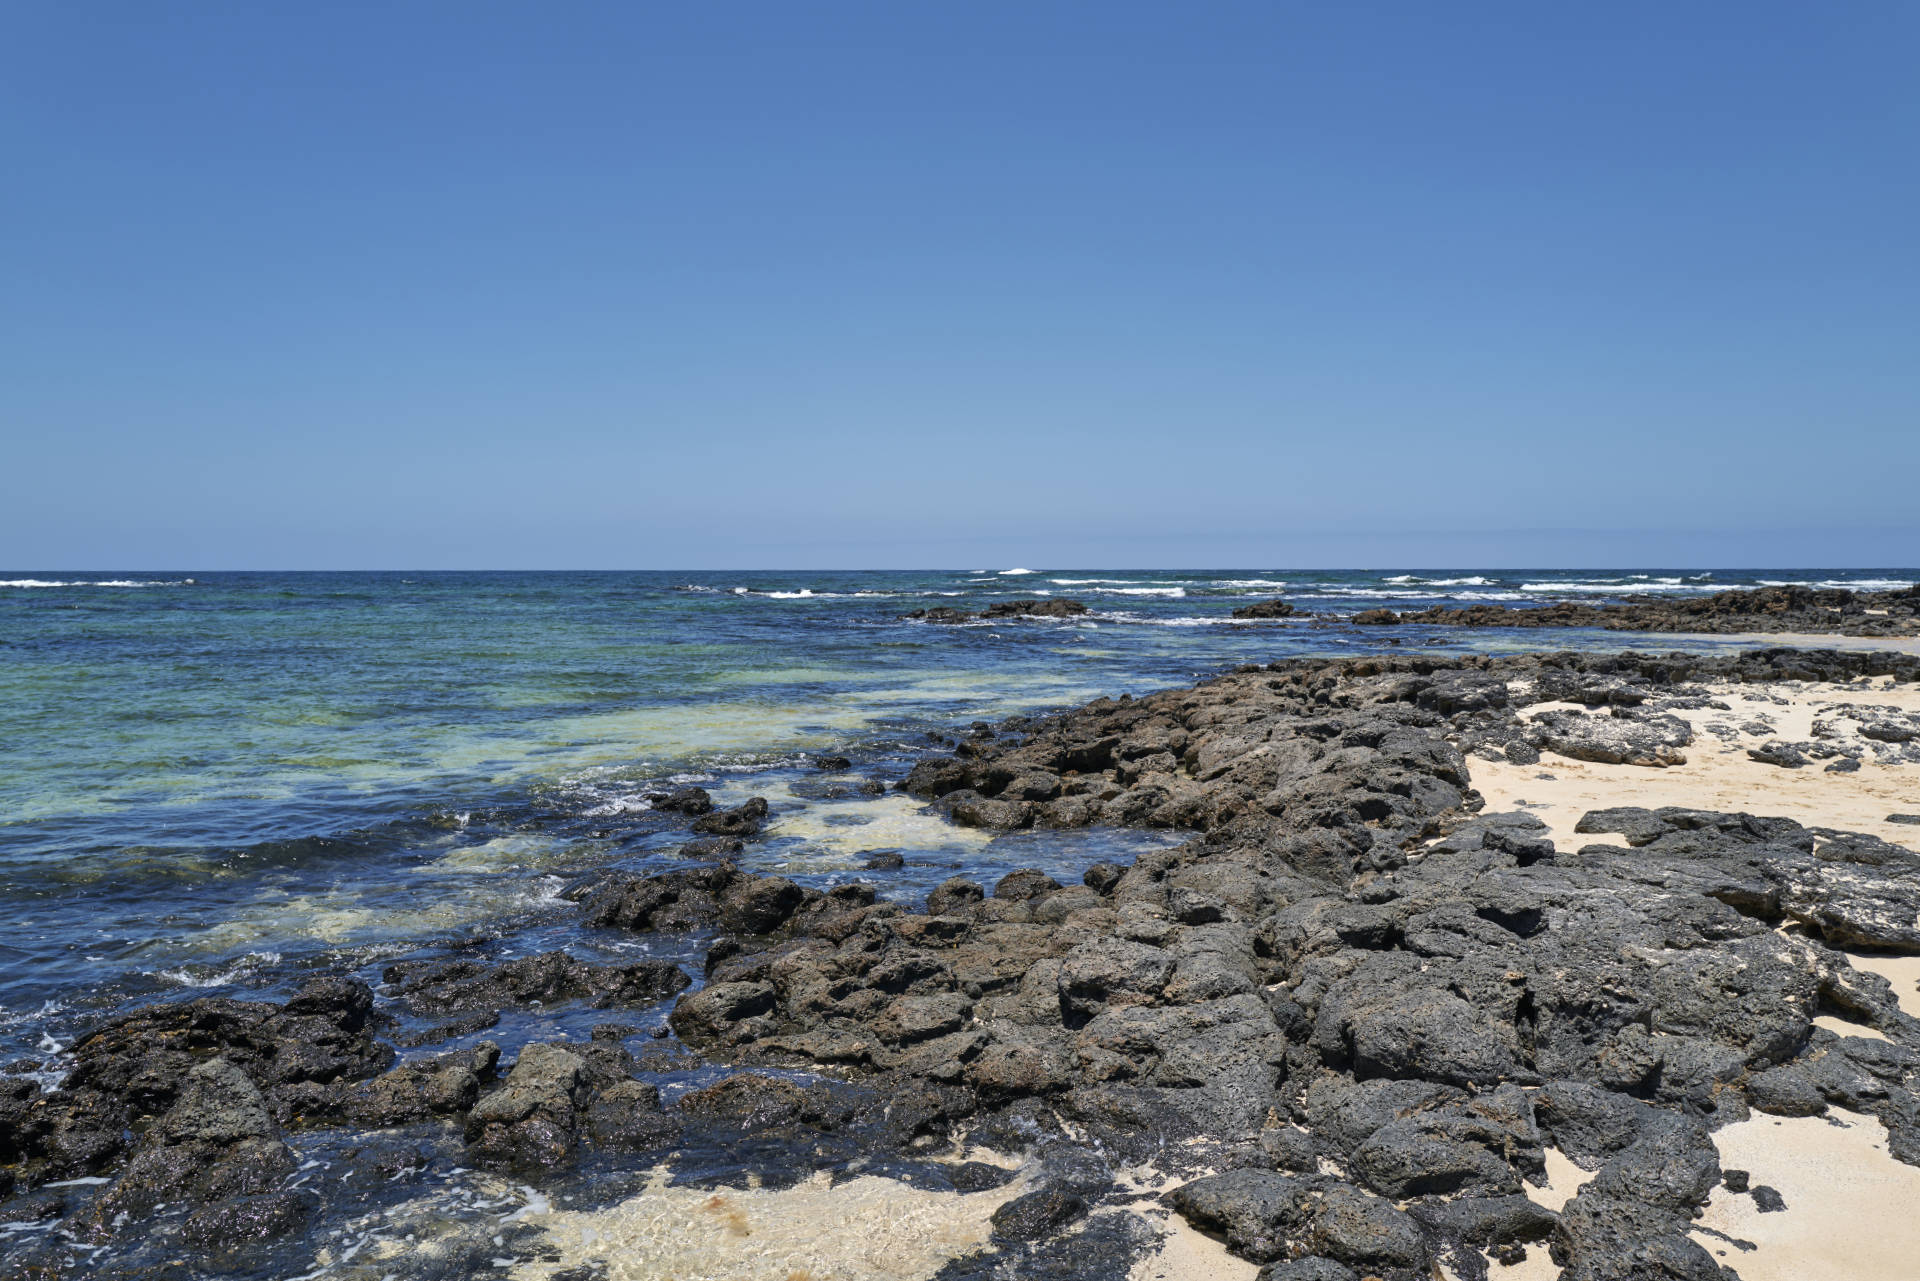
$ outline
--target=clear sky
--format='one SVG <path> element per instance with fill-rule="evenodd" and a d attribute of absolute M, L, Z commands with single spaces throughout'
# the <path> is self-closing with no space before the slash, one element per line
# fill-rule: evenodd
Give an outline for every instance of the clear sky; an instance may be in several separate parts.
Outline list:
<path fill-rule="evenodd" d="M 854 567 L 977 565 L 1915 565 L 1920 553 L 1920 10 L 1913 3 L 1345 3 L 930 0 L 560 4 L 14 2 L 0 25 L 0 568 Z"/>

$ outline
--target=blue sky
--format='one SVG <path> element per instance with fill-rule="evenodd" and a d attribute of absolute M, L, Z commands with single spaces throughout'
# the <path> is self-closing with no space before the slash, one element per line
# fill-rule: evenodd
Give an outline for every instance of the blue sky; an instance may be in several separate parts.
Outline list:
<path fill-rule="evenodd" d="M 688 5 L 17 3 L 0 15 L 0 566 L 224 568 L 1082 565 L 1912 565 L 1920 561 L 1920 6 L 1782 4 L 758 3 Z"/>

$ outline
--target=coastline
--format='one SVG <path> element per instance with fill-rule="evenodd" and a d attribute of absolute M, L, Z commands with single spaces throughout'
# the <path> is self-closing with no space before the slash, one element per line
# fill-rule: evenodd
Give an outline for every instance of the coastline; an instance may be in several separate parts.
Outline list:
<path fill-rule="evenodd" d="M 1756 690 L 1783 735 L 1844 703 L 1915 717 L 1920 662 L 1826 643 L 1824 655 L 1401 657 L 1249 667 L 1201 685 L 978 730 L 897 783 L 949 822 L 986 834 L 1119 823 L 1190 830 L 1189 844 L 1090 869 L 1080 886 L 1018 871 L 991 887 L 953 878 L 918 913 L 853 884 L 822 894 L 779 877 L 715 870 L 591 879 L 570 889 L 589 928 L 645 939 L 718 929 L 689 989 L 670 963 L 391 969 L 379 991 L 328 978 L 284 1007 L 191 1002 L 137 1013 L 78 1045 L 65 1092 L 15 1094 L 8 1122 L 33 1144 L 18 1191 L 40 1197 L 61 1184 L 61 1215 L 106 1243 L 171 1195 L 203 1211 L 277 1228 L 219 1249 L 295 1234 L 317 1208 L 263 1189 L 292 1152 L 342 1128 L 432 1132 L 463 1160 L 591 1202 L 565 1221 L 523 1199 L 514 1248 L 560 1252 L 511 1272 L 543 1279 L 593 1260 L 612 1228 L 646 1209 L 663 1155 L 767 1142 L 738 1209 L 688 1202 L 724 1236 L 759 1233 L 745 1276 L 809 1218 L 789 1213 L 815 1173 L 883 1162 L 932 1200 L 866 1185 L 878 1210 L 922 1223 L 869 1266 L 873 1276 L 969 1277 L 1012 1266 L 1079 1275 L 1239 1276 L 1294 1251 L 1391 1278 L 1439 1265 L 1465 1277 L 1555 1275 L 1548 1253 L 1593 1277 L 1640 1265 L 1622 1225 L 1694 1268 L 1693 1210 L 1722 1202 L 1713 1133 L 1757 1114 L 1855 1105 L 1885 1125 L 1897 1154 L 1916 1150 L 1906 1070 L 1873 1045 L 1920 1046 L 1910 992 L 1880 985 L 1865 947 L 1920 951 L 1897 917 L 1917 893 L 1908 828 L 1835 818 L 1815 797 L 1855 811 L 1879 773 L 1920 776 L 1905 740 L 1837 739 L 1872 758 L 1844 776 L 1750 762 L 1745 733 L 1720 744 L 1707 727 Z M 511 1067 L 460 1032 L 401 1062 L 378 1038 L 385 1007 L 503 1016 L 531 1001 L 667 1009 L 676 1039 L 612 1015 L 591 1041 L 520 1046 Z M 1756 973 L 1734 1022 L 1664 977 L 1675 966 Z M 690 835 L 752 841 L 765 814 L 687 800 Z M 134 1148 L 61 1156 L 112 1114 L 146 1134 Z M 1740 776 L 1718 789 L 1683 763 L 1627 764 L 1706 748 L 1728 757 Z M 1641 1197 L 1631 1172 L 1651 1159 L 1688 1162 L 1691 1182 Z M 438 1224 L 443 1251 L 487 1246 L 432 1200 L 405 1203 Z M 958 1173 L 954 1137 L 1019 1160 Z M 246 1033 L 237 1041 L 179 1039 L 217 1010 Z M 1110 1162 L 1163 1189 L 1145 1218 Z M 1800 1240 L 1832 1231 L 1817 1209 L 1788 1206 Z M 1792 805 L 1752 806 L 1790 776 L 1810 794 Z M 206 1117 L 239 1115 L 239 1138 L 209 1139 Z M 329 1071 L 278 1069 L 328 1046 Z M 1181 1220 L 1171 1256 L 1152 1244 L 1170 1213 Z M 1594 981 L 1604 971 L 1609 1014 L 1593 1023 Z M 1739 809 L 1804 821 L 1756 824 L 1723 816 Z M 75 1113 L 76 1089 L 101 1095 L 92 1116 Z M 1553 1169 L 1558 1208 L 1533 1197 Z M 322 1275 L 359 1276 L 336 1251 Z M 850 1268 L 828 1252 L 803 1268 Z"/>

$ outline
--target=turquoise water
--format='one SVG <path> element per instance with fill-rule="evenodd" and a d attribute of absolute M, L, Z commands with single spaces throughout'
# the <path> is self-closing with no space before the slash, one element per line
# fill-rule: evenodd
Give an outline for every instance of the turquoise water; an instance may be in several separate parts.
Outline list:
<path fill-rule="evenodd" d="M 636 573 L 204 574 L 0 572 L 0 906 L 14 925 L 0 941 L 0 1058 L 46 1054 L 102 1007 L 190 990 L 276 991 L 314 968 L 367 968 L 388 957 L 504 937 L 529 948 L 564 939 L 572 908 L 556 895 L 570 877 L 607 865 L 664 866 L 684 834 L 648 813 L 640 796 L 665 780 L 697 780 L 724 798 L 768 795 L 778 820 L 748 860 L 823 883 L 865 874 L 890 894 L 914 895 L 960 866 L 1078 865 L 1162 838 L 1111 834 L 1023 834 L 994 841 L 946 827 L 901 797 L 827 796 L 807 754 L 830 750 L 854 757 L 854 776 L 898 777 L 933 734 L 1013 713 L 1189 681 L 1238 663 L 1383 648 L 1388 636 L 1339 623 L 1339 615 L 1378 604 L 1608 598 L 1626 591 L 1696 592 L 1779 580 L 1876 587 L 1914 582 L 1915 571 L 1518 573 L 1511 571 L 1007 571 L 903 573 Z M 1402 629 L 1401 648 L 1675 647 L 1668 636 Z M 1046 594 L 1084 599 L 1096 612 L 1082 619 L 943 626 L 902 619 L 907 610 Z M 1329 621 L 1232 624 L 1231 607 L 1276 595 L 1334 616 Z M 910 863 L 901 873 L 860 874 L 865 853 L 903 849 Z"/>

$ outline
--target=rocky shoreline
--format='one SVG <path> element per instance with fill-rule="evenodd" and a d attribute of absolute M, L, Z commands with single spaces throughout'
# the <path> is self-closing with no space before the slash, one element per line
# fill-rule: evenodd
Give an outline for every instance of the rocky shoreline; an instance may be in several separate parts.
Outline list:
<path fill-rule="evenodd" d="M 1578 628 L 1675 634 L 1730 635 L 1825 635 L 1890 638 L 1920 637 L 1920 584 L 1902 590 L 1875 592 L 1790 586 L 1730 590 L 1697 597 L 1676 597 L 1648 594 L 1630 595 L 1618 603 L 1594 604 L 1566 601 L 1516 607 L 1487 603 L 1403 611 L 1378 606 L 1346 614 L 1310 610 L 1278 598 L 1233 607 L 1229 617 L 1240 622 L 1296 620 L 1315 626 L 1353 625 L 1376 628 L 1406 624 L 1454 627 Z M 1030 619 L 1068 619 L 1094 614 L 1092 606 L 1067 596 L 999 601 L 977 612 L 946 606 L 910 610 L 904 619 L 949 625 Z"/>
<path fill-rule="evenodd" d="M 697 1151 L 725 1156 L 700 1186 L 772 1189 L 872 1173 L 956 1197 L 995 1197 L 980 1240 L 931 1273 L 941 1278 L 1126 1276 L 1157 1239 L 1128 1170 L 1172 1178 L 1161 1203 L 1275 1281 L 1480 1277 L 1546 1254 L 1570 1281 L 1733 1276 L 1692 1234 L 1695 1215 L 1724 1180 L 1712 1133 L 1757 1112 L 1800 1118 L 1838 1107 L 1878 1118 L 1895 1159 L 1920 1165 L 1920 1029 L 1885 978 L 1852 965 L 1843 947 L 1920 956 L 1920 853 L 1873 836 L 1747 813 L 1617 806 L 1587 812 L 1576 829 L 1600 839 L 1575 850 L 1525 810 L 1491 812 L 1474 786 L 1472 761 L 1578 760 L 1666 768 L 1698 745 L 1678 710 L 1714 700 L 1708 684 L 1920 682 L 1920 657 L 1779 649 L 1726 657 L 1613 655 L 1305 660 L 1241 669 L 1193 687 L 978 728 L 888 783 L 960 824 L 995 831 L 1127 825 L 1191 833 L 1186 843 L 1061 884 L 1037 870 L 942 884 L 920 909 L 884 898 L 873 879 L 814 890 L 725 861 L 761 829 L 764 801 L 720 809 L 695 788 L 663 796 L 660 808 L 685 818 L 694 866 L 661 875 L 594 874 L 569 887 L 585 931 L 708 938 L 699 976 L 658 958 L 601 966 L 565 954 L 393 964 L 374 983 L 317 977 L 285 1003 L 209 998 L 144 1006 L 76 1041 L 60 1088 L 0 1076 L 0 1267 L 17 1277 L 262 1275 L 264 1251 L 336 1223 L 453 1161 L 607 1207 Z M 551 1247 L 535 1219 L 505 1226 L 422 1216 L 403 1256 L 319 1257 L 322 1276 L 521 1276 L 580 1281 L 629 1275 Z M 609 1011 L 590 1040 L 522 1044 L 508 1064 L 491 1032 L 524 1011 L 572 1004 Z M 1876 733 L 1833 739 L 1828 762 L 1920 763 L 1920 718 L 1890 711 L 1857 718 Z M 1536 1200 L 1552 1151 L 1582 1170 L 1579 1191 L 1556 1210 Z M 1021 1172 L 967 1156 L 974 1147 L 1024 1156 Z M 454 1047 L 399 1057 L 400 1014 L 412 1045 Z M 339 1155 L 315 1176 L 318 1147 Z"/>
<path fill-rule="evenodd" d="M 1462 607 L 1437 606 L 1417 611 L 1367 610 L 1353 617 L 1352 622 L 1371 625 L 1424 624 L 1457 627 L 1572 627 L 1667 633 L 1728 634 L 1830 634 L 1869 637 L 1903 637 L 1920 635 L 1920 585 L 1897 591 L 1871 592 L 1791 586 L 1726 591 L 1689 599 L 1649 595 L 1630 596 L 1623 603 L 1598 605 L 1566 602 L 1516 609 L 1486 603 Z"/>

